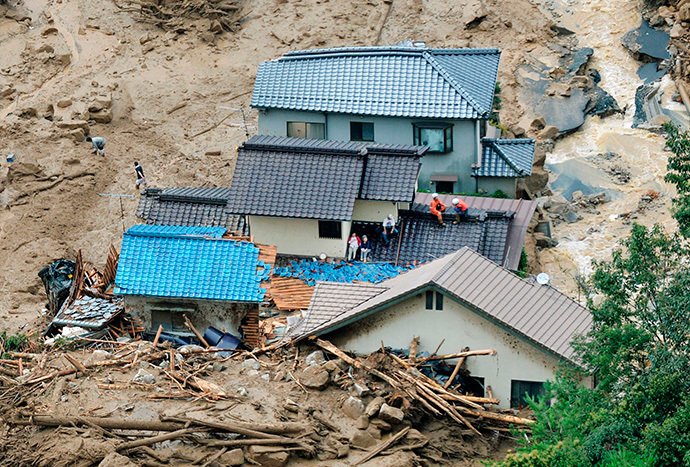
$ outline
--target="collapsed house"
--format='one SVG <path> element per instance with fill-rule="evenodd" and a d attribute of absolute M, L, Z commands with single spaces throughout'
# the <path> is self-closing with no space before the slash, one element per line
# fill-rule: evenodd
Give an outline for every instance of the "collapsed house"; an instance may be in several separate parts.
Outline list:
<path fill-rule="evenodd" d="M 554 379 L 559 365 L 564 362 L 579 369 L 571 343 L 576 335 L 586 333 L 591 325 L 591 314 L 587 309 L 549 286 L 521 278 L 468 248 L 455 252 L 378 284 L 317 282 L 309 308 L 304 317 L 289 333 L 293 341 L 300 341 L 310 336 L 324 336 L 340 348 L 361 355 L 373 352 L 383 347 L 406 349 L 412 336 L 420 336 L 420 352 L 435 352 L 431 346 L 443 339 L 445 348 L 495 349 L 498 356 L 491 358 L 466 357 L 463 368 L 483 387 L 501 401 L 504 408 L 525 406 L 525 395 L 542 395 L 544 381 Z M 590 379 L 585 377 L 584 384 L 591 384 Z"/>
<path fill-rule="evenodd" d="M 226 230 L 222 227 L 203 227 L 136 225 L 125 232 L 116 276 L 114 293 L 122 296 L 131 315 L 141 320 L 146 329 L 157 329 L 160 325 L 168 334 L 193 337 L 185 323 L 185 316 L 201 330 L 211 326 L 239 337 L 244 334 L 256 335 L 258 324 L 258 308 L 266 292 L 261 283 L 269 277 L 270 265 L 260 259 L 260 249 L 252 243 L 222 237 Z"/>
<path fill-rule="evenodd" d="M 259 242 L 276 246 L 279 254 L 305 256 L 325 254 L 330 257 L 344 257 L 352 223 L 359 221 L 379 222 L 390 213 L 397 215 L 398 207 L 408 207 L 414 198 L 421 158 L 428 148 L 419 146 L 330 141 L 280 137 L 254 136 L 240 147 L 228 203 L 231 212 L 246 216 L 247 231 Z"/>
<path fill-rule="evenodd" d="M 419 181 L 421 189 L 449 193 L 491 193 L 500 190 L 512 197 L 516 196 L 518 179 L 530 175 L 535 143 L 531 140 L 481 140 L 486 136 L 497 137 L 501 130 L 488 124 L 493 105 L 500 54 L 499 49 L 432 49 L 420 41 L 407 41 L 393 46 L 331 48 L 288 52 L 281 57 L 260 64 L 255 81 L 251 105 L 259 111 L 259 134 L 340 141 L 365 141 L 389 144 L 428 145 L 429 151 L 423 158 Z M 496 170 L 506 164 L 511 170 Z"/>

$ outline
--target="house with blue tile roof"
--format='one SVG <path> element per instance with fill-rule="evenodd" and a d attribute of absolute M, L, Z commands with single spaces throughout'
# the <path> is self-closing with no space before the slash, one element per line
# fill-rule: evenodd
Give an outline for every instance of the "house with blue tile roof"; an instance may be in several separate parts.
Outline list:
<path fill-rule="evenodd" d="M 259 249 L 254 244 L 223 238 L 226 229 L 222 227 L 135 225 L 124 233 L 115 282 L 114 294 L 123 296 L 125 304 L 132 315 L 140 319 L 147 328 L 156 330 L 161 324 L 167 332 L 189 333 L 182 316 L 186 315 L 201 332 L 209 326 L 221 329 L 240 337 L 240 328 L 243 318 L 250 312 L 256 310 L 263 299 L 265 291 L 260 284 L 269 277 L 269 266 L 259 261 Z"/>
<path fill-rule="evenodd" d="M 499 188 L 510 195 L 515 196 L 515 178 L 526 176 L 518 171 L 508 172 L 503 176 L 474 174 L 486 165 L 493 167 L 494 160 L 485 160 L 481 138 L 497 130 L 487 124 L 492 108 L 500 55 L 499 49 L 434 49 L 420 42 L 407 41 L 394 46 L 354 47 L 293 51 L 259 65 L 252 97 L 251 106 L 259 110 L 259 133 L 265 135 L 348 141 L 358 141 L 429 146 L 429 150 L 423 159 L 419 182 L 419 189 L 439 192 L 468 193 L 494 192 Z M 506 151 L 504 155 L 514 165 L 521 165 L 512 160 L 513 152 Z"/>

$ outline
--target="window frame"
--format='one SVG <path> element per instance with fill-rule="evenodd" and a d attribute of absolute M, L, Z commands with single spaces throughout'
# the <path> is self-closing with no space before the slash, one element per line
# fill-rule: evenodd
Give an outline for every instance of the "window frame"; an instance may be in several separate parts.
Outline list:
<path fill-rule="evenodd" d="M 435 293 L 435 310 L 438 311 L 443 311 L 444 298 L 443 294 L 437 291 Z"/>
<path fill-rule="evenodd" d="M 544 388 L 544 381 L 515 380 L 511 380 L 511 393 L 510 404 L 511 408 L 527 407 L 525 398 L 527 394 L 531 397 L 544 397 L 546 394 Z M 529 386 L 527 390 L 520 390 L 523 388 L 516 388 L 517 384 L 522 385 L 527 385 Z M 535 391 L 536 387 L 539 390 Z"/>
<path fill-rule="evenodd" d="M 338 221 L 318 220 L 318 234 L 320 239 L 333 239 L 342 240 L 342 233 L 343 231 L 342 226 L 342 222 Z M 334 236 L 337 234 L 332 234 L 328 233 L 328 229 L 338 230 L 339 236 Z"/>
<path fill-rule="evenodd" d="M 370 122 L 350 121 L 350 141 L 367 142 L 375 142 L 375 136 L 374 123 Z M 364 129 L 364 125 L 371 125 L 371 139 L 365 139 L 364 134 L 365 134 Z M 361 136 L 360 138 L 355 138 L 353 128 L 355 126 L 359 126 L 359 132 Z"/>
<path fill-rule="evenodd" d="M 427 290 L 425 294 L 425 298 L 426 302 L 425 306 L 427 310 L 433 310 L 434 308 L 434 291 L 430 290 Z"/>
<path fill-rule="evenodd" d="M 428 153 L 442 154 L 446 154 L 453 151 L 453 123 L 433 122 L 416 122 L 412 123 L 413 127 L 413 144 L 418 145 L 422 145 L 421 130 L 439 130 L 443 132 L 443 150 L 434 150 L 431 146 Z"/>
<path fill-rule="evenodd" d="M 325 127 L 325 123 L 321 122 L 294 121 L 293 121 L 286 121 L 286 136 L 291 137 L 306 139 L 326 139 Z M 290 134 L 291 125 L 297 125 L 299 124 L 304 125 L 304 136 L 295 136 Z M 317 126 L 321 127 L 321 132 L 323 136 L 319 138 L 313 137 L 312 130 L 312 126 Z"/>

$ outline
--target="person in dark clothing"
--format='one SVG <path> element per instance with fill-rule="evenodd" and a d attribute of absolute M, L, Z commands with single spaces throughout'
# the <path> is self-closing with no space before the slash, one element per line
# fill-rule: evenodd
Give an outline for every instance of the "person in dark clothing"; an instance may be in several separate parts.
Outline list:
<path fill-rule="evenodd" d="M 136 183 L 136 187 L 137 189 L 146 188 L 147 184 L 143 169 L 139 164 L 139 163 L 135 161 L 134 164 L 135 170 L 134 174 L 135 173 L 137 177 Z"/>
<path fill-rule="evenodd" d="M 370 242 L 367 236 L 363 234 L 362 238 L 362 242 L 360 246 L 360 250 L 361 262 L 365 263 L 368 262 L 368 256 L 371 250 L 371 247 Z"/>

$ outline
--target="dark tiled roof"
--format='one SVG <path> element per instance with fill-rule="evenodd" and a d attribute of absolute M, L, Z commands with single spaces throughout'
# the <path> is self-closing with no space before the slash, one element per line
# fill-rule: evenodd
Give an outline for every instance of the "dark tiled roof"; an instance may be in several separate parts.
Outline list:
<path fill-rule="evenodd" d="M 230 214 L 227 208 L 227 199 L 230 190 L 226 188 L 175 188 L 157 189 L 153 188 L 147 190 L 145 194 L 141 196 L 136 214 L 148 224 L 190 226 L 224 227 L 234 231 L 242 231 L 244 226 L 243 217 Z"/>
<path fill-rule="evenodd" d="M 260 108 L 273 108 L 354 114 L 408 117 L 470 119 L 486 117 L 491 109 L 500 55 L 499 49 L 437 49 L 414 46 L 411 42 L 395 46 L 335 48 L 289 52 L 279 58 L 260 64 L 255 83 L 251 105 Z"/>
<path fill-rule="evenodd" d="M 551 287 L 537 284 L 534 280 L 524 280 L 468 248 L 463 249 L 426 264 L 376 285 L 359 284 L 317 283 L 310 306 L 303 319 L 311 326 L 298 327 L 292 336 L 298 340 L 313 334 L 322 335 L 390 306 L 399 300 L 424 287 L 431 286 L 446 293 L 461 304 L 556 355 L 574 362 L 574 350 L 570 343 L 576 335 L 586 333 L 591 326 L 592 319 L 589 310 Z M 358 300 L 340 302 L 332 300 L 332 295 L 358 297 Z M 366 298 L 360 304 L 351 305 L 362 298 Z M 362 291 L 352 290 L 362 286 Z M 327 293 L 321 293 L 322 286 Z M 476 284 L 472 288 L 466 284 Z"/>
<path fill-rule="evenodd" d="M 67 308 L 63 306 L 53 319 L 52 324 L 59 326 L 76 326 L 88 329 L 101 329 L 124 310 L 120 298 L 113 301 L 85 296 L 78 299 Z"/>
<path fill-rule="evenodd" d="M 480 168 L 473 169 L 473 176 L 482 177 L 505 177 L 518 178 L 528 176 L 531 174 L 535 145 L 535 141 L 529 138 L 517 139 L 492 139 L 484 138 L 482 141 L 482 164 Z"/>
<path fill-rule="evenodd" d="M 373 261 L 386 261 L 404 265 L 416 262 L 426 262 L 439 258 L 466 246 L 499 264 L 504 264 L 508 229 L 514 212 L 493 212 L 470 208 L 467 218 L 461 220 L 459 224 L 453 225 L 454 214 L 444 214 L 446 227 L 439 225 L 436 217 L 429 214 L 427 206 L 415 205 L 413 211 L 400 211 L 398 225 L 402 238 L 397 238 L 387 246 L 383 245 L 378 234 L 369 235 L 377 244 L 373 246 L 371 256 Z M 352 227 L 358 234 L 367 232 L 367 228 L 356 223 Z"/>
<path fill-rule="evenodd" d="M 350 220 L 356 199 L 409 202 L 413 200 L 415 183 L 421 165 L 420 158 L 428 148 L 420 146 L 392 145 L 266 136 L 260 135 L 252 138 L 240 148 L 227 209 L 234 213 L 265 216 L 338 220 Z"/>

